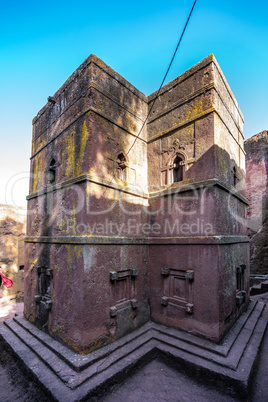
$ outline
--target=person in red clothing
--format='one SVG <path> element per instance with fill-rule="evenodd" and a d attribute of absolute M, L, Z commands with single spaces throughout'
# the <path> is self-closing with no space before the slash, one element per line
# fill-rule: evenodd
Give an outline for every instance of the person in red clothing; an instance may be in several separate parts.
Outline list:
<path fill-rule="evenodd" d="M 4 286 L 7 288 L 11 288 L 13 284 L 12 280 L 6 277 L 1 271 L 0 269 L 0 285 L 1 287 L 3 281 Z"/>

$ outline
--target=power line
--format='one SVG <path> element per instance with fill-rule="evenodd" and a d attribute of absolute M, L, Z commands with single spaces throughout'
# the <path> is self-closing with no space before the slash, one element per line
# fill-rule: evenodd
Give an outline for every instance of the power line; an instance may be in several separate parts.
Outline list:
<path fill-rule="evenodd" d="M 195 6 L 197 0 L 195 0 L 186 22 L 183 30 L 175 50 L 173 55 L 166 72 L 161 84 L 154 99 L 152 104 L 139 132 L 133 143 L 129 149 L 126 155 L 127 156 L 135 144 L 141 133 L 143 128 L 145 125 L 153 108 L 157 98 L 164 83 L 168 74 L 177 52 L 183 37 L 188 24 Z"/>
<path fill-rule="evenodd" d="M 145 125 L 154 106 L 155 102 L 157 98 L 168 74 L 172 64 L 183 37 L 188 24 L 194 9 L 197 0 L 195 0 L 184 27 L 182 33 L 178 42 L 175 50 L 164 77 L 155 97 L 147 115 L 141 127 L 137 136 L 133 142 L 133 143 L 127 152 L 126 157 L 134 146 L 141 133 L 143 128 Z M 109 184 L 112 182 L 115 176 L 115 172 L 112 178 Z"/>

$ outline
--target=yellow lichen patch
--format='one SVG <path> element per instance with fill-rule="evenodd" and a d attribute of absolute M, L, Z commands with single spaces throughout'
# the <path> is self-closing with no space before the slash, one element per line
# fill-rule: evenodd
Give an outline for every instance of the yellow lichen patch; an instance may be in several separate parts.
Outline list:
<path fill-rule="evenodd" d="M 56 298 L 56 293 L 54 288 L 51 295 L 52 303 Z"/>
<path fill-rule="evenodd" d="M 30 270 L 32 271 L 34 268 L 37 262 L 37 258 L 34 258 L 34 259 L 30 261 Z"/>
<path fill-rule="evenodd" d="M 42 181 L 41 179 L 41 175 L 43 172 L 43 161 L 41 155 L 42 154 L 37 154 L 33 162 L 34 168 L 33 166 L 32 185 L 32 192 L 36 192 Z"/>
<path fill-rule="evenodd" d="M 82 247 L 78 245 L 67 244 L 65 246 L 67 250 L 67 265 L 68 279 L 72 280 L 72 267 L 75 266 L 77 261 L 80 257 L 81 254 L 83 257 L 83 247 Z"/>
<path fill-rule="evenodd" d="M 79 259 L 82 254 L 82 258 L 83 256 L 83 246 L 80 246 L 78 245 L 74 247 L 74 253 L 76 257 L 77 261 Z"/>
<path fill-rule="evenodd" d="M 35 142 L 33 142 L 33 153 L 35 153 L 41 149 L 45 144 L 45 140 L 42 135 L 41 137 L 37 138 Z"/>
<path fill-rule="evenodd" d="M 82 168 L 83 162 L 86 146 L 89 136 L 89 132 L 87 128 L 86 121 L 84 121 L 82 131 L 80 147 L 77 160 L 76 159 L 75 174 L 78 175 L 82 173 Z"/>
<path fill-rule="evenodd" d="M 196 152 L 197 156 L 201 156 L 204 153 L 205 145 L 204 141 L 201 141 L 201 138 L 196 144 Z"/>
<path fill-rule="evenodd" d="M 108 344 L 115 341 L 117 339 L 114 337 L 109 337 L 104 336 L 100 338 L 95 340 L 96 341 L 91 342 L 89 346 L 85 347 L 84 346 L 82 351 L 80 346 L 79 350 L 81 354 L 87 354 Z"/>
<path fill-rule="evenodd" d="M 73 207 L 72 211 L 70 215 L 69 221 L 71 221 L 72 226 L 71 230 L 74 235 L 76 234 L 76 209 L 75 200 L 73 200 Z M 70 225 L 68 225 L 69 227 L 69 231 L 70 229 Z"/>
<path fill-rule="evenodd" d="M 186 123 L 191 119 L 192 119 L 202 114 L 203 112 L 203 103 L 201 99 L 197 99 L 193 102 L 188 105 L 187 106 L 186 110 L 182 111 L 182 113 L 180 113 L 179 117 L 177 116 L 173 117 L 173 121 L 175 125 L 178 125 Z"/>
<path fill-rule="evenodd" d="M 59 325 L 53 329 L 50 325 L 49 327 L 49 331 L 51 335 L 57 339 L 58 337 L 73 350 L 83 355 L 87 354 L 108 344 L 115 341 L 116 339 L 115 337 L 107 336 L 103 336 L 93 341 L 88 345 L 84 346 L 68 338 L 66 334 L 66 330 L 64 326 L 65 325 Z"/>
<path fill-rule="evenodd" d="M 68 136 L 64 138 L 63 142 L 62 151 L 62 160 L 66 160 L 66 167 L 65 169 L 66 177 L 73 177 L 74 171 L 75 151 L 75 130 L 71 130 L 73 131 Z"/>
<path fill-rule="evenodd" d="M 53 269 L 58 272 L 62 269 L 61 268 L 59 265 L 55 264 L 54 266 L 53 264 Z"/>
<path fill-rule="evenodd" d="M 63 230 L 67 225 L 67 221 L 68 217 L 66 215 L 62 216 L 62 212 L 59 216 L 58 214 L 57 221 L 57 229 L 62 232 Z M 71 224 L 70 227 L 72 227 Z"/>
<path fill-rule="evenodd" d="M 73 261 L 73 255 L 72 248 L 73 248 L 70 244 L 65 245 L 65 246 L 67 250 L 67 268 L 68 276 L 68 280 L 71 280 Z"/>
<path fill-rule="evenodd" d="M 64 325 L 58 325 L 54 328 L 51 327 L 50 322 L 49 325 L 49 330 L 50 334 L 56 338 L 57 340 L 57 338 L 64 339 L 65 328 Z"/>
<path fill-rule="evenodd" d="M 200 114 L 203 113 L 203 104 L 201 99 L 197 100 L 196 100 L 194 104 L 194 114 L 195 116 Z"/>

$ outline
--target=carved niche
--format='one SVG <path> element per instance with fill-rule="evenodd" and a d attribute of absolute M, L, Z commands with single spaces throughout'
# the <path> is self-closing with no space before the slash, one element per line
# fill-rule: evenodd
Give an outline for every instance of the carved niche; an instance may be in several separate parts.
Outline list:
<path fill-rule="evenodd" d="M 176 133 L 170 136 L 164 137 L 161 140 L 161 185 L 164 186 L 170 185 L 177 182 L 185 180 L 185 173 L 188 169 L 188 165 L 192 164 L 194 162 L 195 150 L 195 146 L 194 129 L 189 132 Z M 180 165 L 182 167 L 180 170 Z"/>
<path fill-rule="evenodd" d="M 194 274 L 194 270 L 190 269 L 186 270 L 182 270 L 166 267 L 161 268 L 161 273 L 164 279 L 164 296 L 161 297 L 161 303 L 163 306 L 167 306 L 171 304 L 179 309 L 183 310 L 187 313 L 192 315 L 194 307 L 193 300 L 193 288 Z"/>
<path fill-rule="evenodd" d="M 110 271 L 110 280 L 112 284 L 112 296 L 116 303 L 114 306 L 110 307 L 110 317 L 117 317 L 117 312 L 130 306 L 133 309 L 137 309 L 138 303 L 135 297 L 135 281 L 139 271 L 135 268 L 125 270 L 119 271 Z"/>

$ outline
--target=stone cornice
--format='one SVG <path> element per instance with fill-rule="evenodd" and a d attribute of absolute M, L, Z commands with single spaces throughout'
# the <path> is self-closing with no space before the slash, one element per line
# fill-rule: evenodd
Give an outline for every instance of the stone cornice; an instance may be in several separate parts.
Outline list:
<path fill-rule="evenodd" d="M 185 122 L 180 123 L 171 127 L 171 128 L 159 132 L 149 139 L 148 138 L 147 143 L 150 143 L 164 136 L 171 134 L 172 132 L 176 132 L 176 131 L 193 123 L 197 120 L 202 118 L 212 113 L 216 113 L 219 117 L 225 126 L 229 133 L 237 144 L 242 152 L 245 154 L 245 150 L 235 137 L 226 124 L 223 117 L 222 117 L 220 113 L 215 107 L 216 106 L 212 106 L 211 108 L 206 110 L 199 114 L 194 116 L 194 117 L 189 119 Z"/>
<path fill-rule="evenodd" d="M 189 191 L 193 191 L 202 188 L 208 188 L 216 186 L 231 194 L 245 204 L 248 205 L 248 201 L 241 194 L 237 192 L 235 188 L 227 185 L 216 178 L 193 182 L 174 184 L 167 188 L 148 193 L 144 191 L 139 187 L 132 185 L 124 186 L 100 177 L 89 174 L 84 174 L 54 185 L 49 185 L 45 188 L 37 192 L 31 194 L 26 197 L 28 200 L 65 188 L 67 188 L 82 182 L 90 182 L 125 193 L 145 199 L 149 199 L 163 197 L 170 195 L 178 194 Z"/>
<path fill-rule="evenodd" d="M 76 244 L 109 245 L 160 245 L 160 244 L 167 245 L 219 245 L 243 243 L 249 243 L 249 237 L 247 236 L 226 235 L 204 236 L 178 237 L 137 237 L 115 236 L 105 236 L 75 235 L 68 236 L 25 236 L 24 241 L 27 243 L 44 243 L 67 244 Z"/>
<path fill-rule="evenodd" d="M 149 245 L 179 245 L 218 245 L 244 243 L 249 243 L 249 236 L 227 235 L 215 235 L 213 236 L 202 236 L 180 237 L 149 237 L 148 239 Z"/>
<path fill-rule="evenodd" d="M 97 84 L 93 82 L 92 82 L 90 86 L 90 88 L 94 88 L 95 89 L 100 93 L 122 108 L 126 110 L 125 111 L 133 115 L 133 117 L 141 121 L 142 124 L 144 121 L 144 120 L 137 116 L 135 110 L 128 106 L 128 107 L 125 106 L 123 102 L 121 102 L 112 94 L 105 91 Z M 147 106 L 147 103 L 146 104 Z"/>
<path fill-rule="evenodd" d="M 81 235 L 68 235 L 66 236 L 25 236 L 24 241 L 27 243 L 46 243 L 69 244 L 96 244 L 96 245 L 100 244 L 104 245 L 117 244 L 130 244 L 141 245 L 148 244 L 148 237 L 129 237 L 107 236 L 103 235 L 99 236 Z"/>
<path fill-rule="evenodd" d="M 38 135 L 34 137 L 33 142 L 38 138 L 44 134 L 50 127 L 54 125 L 59 118 L 66 113 L 67 109 L 68 110 L 76 103 L 82 98 L 88 95 L 92 89 L 95 89 L 120 107 L 124 109 L 125 109 L 126 112 L 131 114 L 135 118 L 139 120 L 143 123 L 142 119 L 136 115 L 134 109 L 127 107 L 115 97 L 111 94 L 103 90 L 99 85 L 94 82 L 90 83 L 90 84 L 85 92 L 84 92 L 80 94 L 82 95 L 77 98 L 64 109 L 47 127 Z M 75 122 L 78 119 L 74 119 Z M 82 114 L 80 115 L 83 115 L 83 111 Z"/>
<path fill-rule="evenodd" d="M 169 113 L 175 109 L 179 107 L 192 100 L 201 95 L 205 92 L 215 88 L 215 84 L 216 83 L 212 82 L 207 85 L 199 89 L 191 94 L 191 95 L 183 97 L 183 98 L 173 104 L 173 105 L 161 112 L 148 119 L 148 123 L 146 124 L 150 124 L 161 117 Z"/>
<path fill-rule="evenodd" d="M 189 191 L 193 191 L 202 188 L 210 188 L 215 186 L 222 189 L 227 192 L 231 194 L 245 204 L 248 205 L 247 199 L 240 194 L 234 187 L 230 187 L 220 180 L 216 178 L 212 178 L 210 179 L 182 184 L 174 184 L 167 188 L 159 190 L 155 192 L 149 192 L 149 199 L 170 196 L 168 195 L 179 194 Z"/>
<path fill-rule="evenodd" d="M 187 121 L 184 121 L 171 127 L 168 129 L 161 131 L 157 133 L 149 139 L 148 138 L 147 143 L 150 143 L 158 139 L 163 136 L 170 134 L 173 132 L 178 130 L 191 124 L 197 120 L 210 114 L 217 111 L 216 110 L 214 106 L 198 114 L 191 118 L 187 119 Z"/>
<path fill-rule="evenodd" d="M 139 197 L 144 199 L 148 199 L 148 193 L 143 192 L 140 188 L 133 185 L 128 184 L 127 186 L 118 184 L 112 181 L 113 179 L 109 180 L 96 176 L 89 174 L 83 174 L 74 178 L 66 180 L 60 183 L 53 185 L 49 185 L 45 188 L 37 192 L 31 194 L 26 197 L 27 200 L 34 198 L 65 188 L 67 188 L 82 182 L 90 182 L 122 192 Z"/>

